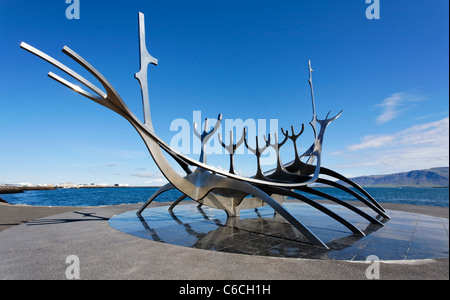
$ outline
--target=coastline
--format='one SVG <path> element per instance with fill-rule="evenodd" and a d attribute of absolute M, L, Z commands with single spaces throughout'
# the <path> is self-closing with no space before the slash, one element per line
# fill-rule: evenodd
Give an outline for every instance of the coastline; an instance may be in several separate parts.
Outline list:
<path fill-rule="evenodd" d="M 28 187 L 28 186 L 24 187 L 8 185 L 0 185 L 0 195 L 3 194 L 10 194 L 23 193 L 26 191 L 52 190 L 67 189 L 82 189 L 105 188 L 158 188 L 161 186 L 81 186 L 66 188 L 61 187 L 45 186 L 32 186 Z M 9 203 L 5 200 L 0 197 L 0 203 Z"/>
<path fill-rule="evenodd" d="M 43 190 L 51 190 L 66 189 L 99 188 L 158 188 L 162 186 L 99 186 L 85 186 L 69 187 L 63 188 L 65 187 L 41 186 L 26 186 L 22 187 L 20 186 L 4 185 L 0 185 L 0 194 L 22 193 L 26 191 Z"/>
<path fill-rule="evenodd" d="M 35 190 L 55 190 L 58 188 L 52 187 L 38 187 L 40 186 L 32 187 L 23 187 L 6 185 L 4 186 L 0 186 L 0 194 L 1 194 L 22 193 L 26 191 Z"/>

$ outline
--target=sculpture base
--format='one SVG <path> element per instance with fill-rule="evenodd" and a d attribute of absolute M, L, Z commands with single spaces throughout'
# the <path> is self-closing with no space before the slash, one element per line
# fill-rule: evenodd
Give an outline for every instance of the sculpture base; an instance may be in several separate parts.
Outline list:
<path fill-rule="evenodd" d="M 370 255 L 375 255 L 382 260 L 424 259 L 448 257 L 449 240 L 448 233 L 448 219 L 440 218 L 419 214 L 396 211 L 388 211 L 394 218 L 386 222 L 384 226 L 374 225 L 357 215 L 337 205 L 326 204 L 327 207 L 349 219 L 360 228 L 364 228 L 365 237 L 354 235 L 345 227 L 331 218 L 302 203 L 285 203 L 283 206 L 304 224 L 311 228 L 331 249 L 325 249 L 310 245 L 307 239 L 268 206 L 252 209 L 242 209 L 237 217 L 228 217 L 225 211 L 208 207 L 197 208 L 197 204 L 176 205 L 171 215 L 166 207 L 150 207 L 142 213 L 142 217 L 138 217 L 135 210 L 115 216 L 109 220 L 109 225 L 120 231 L 142 238 L 187 247 L 252 255 L 322 259 L 347 260 L 364 260 Z"/>

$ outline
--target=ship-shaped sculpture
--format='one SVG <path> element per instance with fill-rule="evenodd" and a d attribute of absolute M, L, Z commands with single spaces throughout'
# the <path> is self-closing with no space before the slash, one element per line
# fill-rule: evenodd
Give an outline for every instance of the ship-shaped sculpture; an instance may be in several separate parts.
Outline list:
<path fill-rule="evenodd" d="M 197 131 L 197 124 L 194 124 L 194 132 L 201 140 L 201 153 L 198 161 L 173 149 L 155 133 L 151 119 L 148 89 L 147 69 L 149 64 L 157 65 L 158 60 L 151 56 L 146 48 L 144 15 L 139 12 L 140 71 L 134 75 L 141 87 L 144 116 L 144 122 L 138 119 L 129 109 L 118 93 L 102 74 L 84 59 L 65 45 L 62 51 L 94 76 L 105 90 L 103 91 L 74 71 L 58 61 L 28 44 L 22 42 L 20 46 L 55 66 L 91 90 L 91 93 L 49 71 L 48 76 L 89 99 L 117 113 L 131 123 L 143 140 L 156 164 L 168 182 L 153 194 L 137 212 L 139 216 L 156 197 L 169 190 L 176 189 L 183 195 L 171 205 L 169 210 L 187 197 L 203 205 L 225 210 L 230 218 L 237 215 L 240 209 L 256 208 L 265 205 L 269 205 L 288 222 L 308 239 L 313 245 L 328 248 L 314 233 L 286 210 L 282 205 L 285 198 L 290 197 L 306 203 L 338 221 L 357 235 L 364 235 L 363 231 L 318 202 L 310 199 L 297 191 L 313 194 L 332 201 L 349 209 L 374 224 L 383 225 L 379 218 L 389 218 L 382 206 L 364 189 L 341 174 L 321 166 L 322 145 L 326 128 L 333 121 L 340 116 L 341 112 L 335 116 L 329 118 L 329 112 L 323 121 L 316 116 L 315 109 L 311 64 L 308 62 L 313 114 L 310 124 L 314 132 L 314 142 L 303 154 L 298 154 L 296 140 L 303 133 L 304 124 L 297 134 L 291 125 L 291 131 L 280 129 L 284 137 L 280 143 L 276 134 L 264 136 L 265 144 L 261 147 L 256 136 L 256 145 L 254 149 L 249 146 L 246 128 L 239 141 L 235 143 L 231 131 L 229 145 L 225 145 L 219 134 L 219 139 L 222 145 L 230 154 L 230 162 L 229 171 L 208 165 L 204 148 L 207 142 L 217 131 L 222 119 L 222 115 L 218 116 L 215 126 L 210 131 L 206 119 L 202 133 Z M 234 170 L 234 152 L 243 144 L 257 156 L 257 172 L 253 177 L 247 177 L 236 174 Z M 349 203 L 311 187 L 312 182 L 337 188 L 351 195 L 356 199 L 362 202 L 377 215 L 374 217 Z M 275 169 L 263 173 L 260 163 L 260 156 L 270 146 L 276 151 L 277 164 Z M 289 140 L 294 144 L 295 156 L 291 162 L 283 164 L 280 157 L 280 148 Z M 170 165 L 164 153 L 174 159 L 187 175 L 182 176 Z M 323 178 L 323 175 L 337 179 L 354 188 L 352 189 L 335 181 Z"/>

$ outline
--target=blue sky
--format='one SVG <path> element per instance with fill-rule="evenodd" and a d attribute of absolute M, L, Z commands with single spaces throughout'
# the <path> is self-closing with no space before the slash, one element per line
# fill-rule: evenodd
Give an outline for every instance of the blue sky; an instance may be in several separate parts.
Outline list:
<path fill-rule="evenodd" d="M 215 118 L 219 112 L 226 119 L 265 119 L 277 119 L 279 127 L 299 127 L 305 122 L 305 131 L 298 144 L 300 149 L 307 149 L 312 142 L 311 109 L 307 64 L 308 58 L 312 61 L 316 109 L 319 118 L 324 118 L 329 110 L 336 114 L 342 108 L 344 113 L 328 127 L 324 142 L 323 165 L 349 176 L 381 174 L 448 165 L 449 125 L 449 12 L 448 1 L 380 0 L 380 19 L 367 20 L 365 0 L 339 1 L 132 1 L 80 0 L 80 19 L 66 19 L 66 0 L 0 1 L 0 183 L 127 183 L 131 185 L 159 185 L 163 180 L 139 136 L 127 122 L 117 115 L 81 96 L 47 77 L 49 70 L 64 76 L 58 69 L 18 47 L 23 41 L 54 57 L 98 85 L 96 81 L 61 52 L 63 45 L 68 46 L 86 59 L 108 79 L 136 115 L 142 115 L 139 83 L 133 76 L 139 69 L 138 12 L 144 12 L 146 20 L 147 48 L 160 63 L 149 70 L 150 101 L 153 123 L 157 134 L 169 143 L 177 132 L 169 129 L 175 119 L 187 119 L 192 125 L 193 111 L 201 111 L 202 117 Z M 241 174 L 253 175 L 256 161 L 251 155 L 239 155 L 235 166 Z M 228 169 L 228 157 L 224 155 L 209 155 L 208 163 Z M 293 158 L 292 145 L 282 147 L 282 159 L 286 162 Z"/>

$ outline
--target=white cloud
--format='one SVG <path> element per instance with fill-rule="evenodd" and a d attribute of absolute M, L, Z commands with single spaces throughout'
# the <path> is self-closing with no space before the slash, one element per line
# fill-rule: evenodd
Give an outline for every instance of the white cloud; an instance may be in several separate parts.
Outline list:
<path fill-rule="evenodd" d="M 376 118 L 377 124 L 382 124 L 387 122 L 399 116 L 402 112 L 408 110 L 415 104 L 413 103 L 425 99 L 422 97 L 406 92 L 398 92 L 400 93 L 395 93 L 385 99 L 380 103 L 375 105 L 375 107 L 381 107 L 382 111 L 380 115 Z"/>
<path fill-rule="evenodd" d="M 338 151 L 328 152 L 327 155 L 332 156 L 340 156 L 346 153 L 345 152 L 345 151 L 340 150 Z"/>
<path fill-rule="evenodd" d="M 167 180 L 166 178 L 156 178 L 149 180 L 143 182 L 146 184 L 154 185 L 156 186 L 160 186 L 169 182 Z"/>
<path fill-rule="evenodd" d="M 151 178 L 164 178 L 164 176 L 159 172 L 149 172 L 147 173 L 133 173 L 128 175 L 138 177 Z"/>
<path fill-rule="evenodd" d="M 166 178 L 163 176 L 161 172 L 157 171 L 158 172 L 137 173 L 133 173 L 129 174 L 131 176 L 145 178 L 149 178 L 149 179 L 142 182 L 145 184 L 147 184 L 155 186 L 160 186 L 167 183 L 168 182 Z"/>
<path fill-rule="evenodd" d="M 113 167 L 118 165 L 115 163 L 107 163 L 100 166 L 109 167 Z"/>
<path fill-rule="evenodd" d="M 419 121 L 420 120 L 432 118 L 442 117 L 448 113 L 445 111 L 442 112 L 433 114 L 424 115 L 419 117 L 417 117 L 413 120 Z"/>
<path fill-rule="evenodd" d="M 340 157 L 348 161 L 343 163 L 335 163 L 333 167 L 337 170 L 342 169 L 353 174 L 366 175 L 400 172 L 418 169 L 423 169 L 432 167 L 449 166 L 449 117 L 430 123 L 416 125 L 393 134 L 367 136 L 362 139 L 361 143 L 349 146 L 347 152 Z"/>
<path fill-rule="evenodd" d="M 381 148 L 392 142 L 395 138 L 395 136 L 393 135 L 371 135 L 363 137 L 362 142 L 363 143 L 352 145 L 348 147 L 350 151 L 356 151 L 365 149 L 376 148 Z"/>

